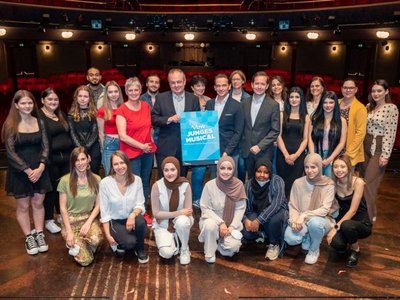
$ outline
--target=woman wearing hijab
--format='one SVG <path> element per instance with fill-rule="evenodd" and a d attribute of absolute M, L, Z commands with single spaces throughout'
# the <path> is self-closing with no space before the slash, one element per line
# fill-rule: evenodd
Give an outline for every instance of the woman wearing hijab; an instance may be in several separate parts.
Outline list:
<path fill-rule="evenodd" d="M 170 258 L 174 255 L 180 253 L 180 264 L 185 265 L 190 263 L 190 253 L 188 245 L 190 229 L 192 227 L 194 220 L 192 216 L 192 193 L 190 185 L 188 181 L 185 177 L 180 177 L 180 163 L 175 157 L 169 156 L 164 159 L 161 166 L 163 174 L 163 178 L 154 183 L 152 188 L 151 195 L 152 212 L 154 217 L 153 224 L 154 233 L 157 247 L 160 256 L 166 259 Z"/>
<path fill-rule="evenodd" d="M 261 159 L 256 162 L 253 178 L 246 183 L 246 193 L 248 198 L 247 202 L 246 211 L 243 219 L 244 223 L 243 236 L 245 240 L 250 241 L 258 239 L 261 235 L 261 240 L 264 240 L 265 235 L 269 241 L 268 249 L 265 256 L 266 259 L 273 260 L 277 259 L 284 244 L 283 237 L 287 222 L 288 214 L 288 207 L 285 192 L 285 185 L 283 180 L 280 176 L 272 174 L 272 165 L 270 161 L 266 159 Z"/>
<path fill-rule="evenodd" d="M 306 175 L 296 180 L 291 189 L 289 205 L 289 225 L 285 232 L 285 241 L 290 245 L 294 245 L 301 244 L 303 250 L 308 251 L 305 259 L 305 263 L 310 264 L 315 264 L 319 256 L 319 249 L 322 239 L 330 230 L 332 222 L 329 214 L 334 203 L 334 182 L 326 176 L 322 175 L 322 157 L 318 154 L 314 153 L 309 155 L 305 158 L 304 165 Z"/>
<path fill-rule="evenodd" d="M 242 220 L 246 206 L 246 196 L 244 187 L 242 182 L 234 176 L 235 166 L 234 160 L 228 156 L 222 156 L 217 163 L 217 177 L 206 184 L 203 190 L 200 202 L 201 212 L 202 212 L 199 224 L 200 230 L 199 241 L 204 243 L 205 262 L 211 263 L 215 263 L 215 255 L 217 248 L 221 255 L 231 257 L 240 250 L 242 234 L 240 232 L 243 228 Z"/>

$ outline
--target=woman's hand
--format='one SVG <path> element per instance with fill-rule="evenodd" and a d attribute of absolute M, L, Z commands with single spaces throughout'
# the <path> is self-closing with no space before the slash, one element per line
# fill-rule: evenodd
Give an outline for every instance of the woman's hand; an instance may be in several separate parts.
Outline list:
<path fill-rule="evenodd" d="M 72 232 L 68 232 L 66 236 L 66 242 L 68 247 L 73 247 L 75 243 L 74 240 L 74 236 Z"/>
<path fill-rule="evenodd" d="M 387 165 L 388 163 L 388 159 L 381 157 L 379 159 L 379 167 L 383 167 Z"/>
<path fill-rule="evenodd" d="M 327 235 L 327 243 L 330 245 L 334 236 L 336 235 L 337 231 L 335 228 L 332 228 Z"/>
<path fill-rule="evenodd" d="M 151 143 L 147 143 L 143 144 L 142 150 L 146 153 L 151 153 L 152 151 L 152 147 Z"/>
<path fill-rule="evenodd" d="M 292 222 L 292 226 L 291 226 L 293 231 L 298 232 L 301 230 L 302 230 L 303 226 L 303 223 L 302 222 L 300 223 L 296 221 L 297 222 Z"/>
<path fill-rule="evenodd" d="M 132 214 L 128 216 L 126 224 L 126 229 L 129 231 L 135 230 L 135 221 L 136 215 L 134 214 Z"/>
<path fill-rule="evenodd" d="M 91 223 L 88 219 L 81 228 L 80 233 L 81 236 L 85 237 L 89 231 L 91 226 Z"/>
<path fill-rule="evenodd" d="M 110 235 L 106 235 L 106 238 L 110 246 L 115 245 L 119 244 L 115 241 L 115 239 Z"/>
<path fill-rule="evenodd" d="M 228 229 L 225 223 L 222 223 L 219 227 L 219 235 L 222 237 L 224 237 L 228 235 Z"/>
<path fill-rule="evenodd" d="M 191 216 L 193 212 L 193 209 L 191 208 L 184 208 L 180 210 L 180 215 Z"/>
<path fill-rule="evenodd" d="M 325 159 L 323 159 L 322 162 L 323 167 L 325 167 L 331 164 L 331 159 L 327 158 Z"/>

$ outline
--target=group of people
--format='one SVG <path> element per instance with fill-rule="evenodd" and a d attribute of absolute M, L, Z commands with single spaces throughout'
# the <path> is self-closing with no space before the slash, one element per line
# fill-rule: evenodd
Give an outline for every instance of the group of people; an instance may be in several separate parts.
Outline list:
<path fill-rule="evenodd" d="M 229 77 L 221 73 L 214 79 L 215 99 L 210 99 L 204 95 L 207 82 L 202 76 L 193 76 L 191 84 L 193 94 L 185 91 L 186 77 L 181 69 L 171 69 L 168 74 L 169 91 L 159 94 L 160 78 L 157 74 L 150 74 L 146 80 L 147 91 L 142 94 L 142 85 L 137 77 L 129 78 L 125 83 L 126 103 L 118 84 L 111 80 L 103 87 L 99 69 L 90 68 L 87 74 L 88 84 L 77 87 L 68 115 L 62 112 L 56 91 L 50 88 L 43 91 L 41 97 L 42 107 L 38 110 L 33 95 L 27 90 L 17 90 L 2 130 L 2 139 L 6 147 L 9 164 L 5 191 L 17 199 L 17 219 L 24 234 L 26 251 L 32 255 L 48 250 L 43 228 L 54 234 L 61 231 L 71 255 L 84 267 L 93 261 L 93 256 L 104 237 L 115 252 L 122 254 L 131 250 L 135 252 L 140 263 L 146 263 L 149 258 L 144 246 L 147 225 L 152 225 L 159 255 L 167 259 L 179 254 L 180 264 L 190 263 L 189 235 L 193 222 L 193 207 L 201 210 L 199 241 L 204 243 L 205 261 L 215 263 L 216 251 L 225 256 L 231 256 L 238 252 L 243 243 L 268 241 L 266 259 L 273 260 L 284 253 L 285 245 L 301 244 L 306 253 L 305 263 L 313 264 L 318 260 L 320 243 L 325 235 L 331 246 L 339 251 L 348 251 L 347 266 L 356 266 L 360 252 L 357 241 L 370 235 L 372 226 L 376 219 L 376 196 L 393 148 L 398 119 L 398 108 L 390 102 L 389 87 L 385 80 L 378 80 L 373 83 L 366 108 L 356 98 L 357 82 L 350 78 L 344 80 L 341 100 L 333 91 L 327 91 L 322 77 L 313 78 L 305 97 L 301 87 L 286 88 L 283 79 L 278 76 L 269 77 L 265 72 L 256 72 L 251 79 L 252 97 L 242 88 L 247 79 L 242 71 L 236 69 Z M 221 157 L 217 165 L 192 166 L 191 184 L 186 177 L 188 169 L 182 162 L 180 119 L 184 111 L 215 110 L 218 115 L 220 150 Z M 149 189 L 154 153 L 160 179 Z M 32 231 L 29 214 L 30 205 L 33 212 L 34 229 Z M 98 174 L 102 163 L 106 177 L 101 179 Z M 153 218 L 146 212 L 150 199 Z M 207 168 L 211 179 L 204 185 Z M 352 175 L 355 170 L 360 171 L 360 177 Z"/>

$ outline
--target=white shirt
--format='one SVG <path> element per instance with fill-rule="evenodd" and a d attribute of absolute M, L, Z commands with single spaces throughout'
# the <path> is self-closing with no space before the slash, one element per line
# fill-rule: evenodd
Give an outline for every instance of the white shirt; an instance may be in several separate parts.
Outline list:
<path fill-rule="evenodd" d="M 181 115 L 184 111 L 185 107 L 185 96 L 184 92 L 180 95 L 179 95 L 172 93 L 173 98 L 173 102 L 175 110 L 177 115 Z"/>
<path fill-rule="evenodd" d="M 219 120 L 222 114 L 222 112 L 229 96 L 229 94 L 228 94 L 221 100 L 223 101 L 218 100 L 218 95 L 215 99 L 215 111 L 217 111 L 218 115 L 218 120 Z"/>
<path fill-rule="evenodd" d="M 100 222 L 105 223 L 111 220 L 126 219 L 133 212 L 135 208 L 140 208 L 143 215 L 145 213 L 144 200 L 143 187 L 141 178 L 135 175 L 134 182 L 128 186 L 124 195 L 119 190 L 116 180 L 112 176 L 108 176 L 101 180 L 99 187 L 100 209 L 101 215 Z"/>
<path fill-rule="evenodd" d="M 252 126 L 254 126 L 255 121 L 261 106 L 265 97 L 265 94 L 261 95 L 253 95 L 251 106 L 251 116 Z"/>

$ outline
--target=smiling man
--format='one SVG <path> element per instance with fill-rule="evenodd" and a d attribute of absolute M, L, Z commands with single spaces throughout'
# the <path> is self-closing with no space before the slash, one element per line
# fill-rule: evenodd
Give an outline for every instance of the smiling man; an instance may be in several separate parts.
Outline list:
<path fill-rule="evenodd" d="M 95 68 L 96 67 L 92 67 L 88 69 L 86 78 L 87 78 L 88 83 L 87 85 L 89 88 L 95 103 L 97 109 L 101 107 L 103 104 L 102 98 L 103 98 L 105 91 L 105 87 L 101 82 L 102 77 L 99 69 Z"/>
<path fill-rule="evenodd" d="M 155 103 L 152 112 L 152 125 L 160 128 L 157 144 L 156 158 L 158 167 L 159 165 L 160 167 L 165 157 L 169 156 L 173 156 L 177 158 L 181 165 L 181 172 L 182 176 L 186 176 L 187 171 L 182 162 L 181 138 L 180 123 L 180 116 L 183 112 L 196 111 L 200 110 L 199 102 L 197 97 L 190 93 L 185 91 L 186 78 L 184 72 L 180 69 L 171 69 L 168 74 L 168 82 L 171 90 L 157 95 Z M 162 171 L 159 167 L 158 172 L 160 179 L 162 176 Z"/>

